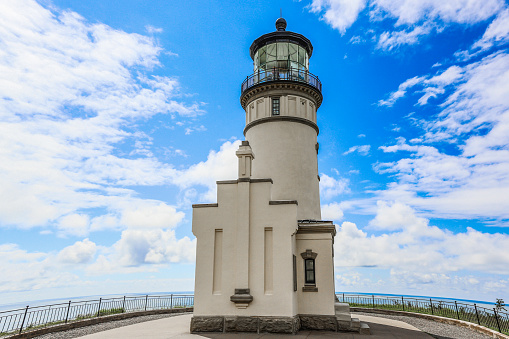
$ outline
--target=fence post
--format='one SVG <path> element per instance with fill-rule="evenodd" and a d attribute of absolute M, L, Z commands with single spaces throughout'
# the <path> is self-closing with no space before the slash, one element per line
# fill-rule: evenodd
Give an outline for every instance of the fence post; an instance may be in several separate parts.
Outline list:
<path fill-rule="evenodd" d="M 402 306 L 404 312 L 405 310 L 404 301 L 404 297 L 403 296 L 401 297 L 402 301 Z"/>
<path fill-rule="evenodd" d="M 23 319 L 19 332 L 21 334 L 24 324 L 27 314 L 29 306 L 27 304 L 27 307 L 26 307 Z"/>
<path fill-rule="evenodd" d="M 372 301 L 373 309 L 375 309 L 375 304 L 374 295 L 372 295 Z"/>
<path fill-rule="evenodd" d="M 123 299 L 123 303 L 122 308 L 124 314 L 126 312 L 125 307 L 126 296 L 124 296 Z"/>
<path fill-rule="evenodd" d="M 98 317 L 99 317 L 100 311 L 101 306 L 102 298 L 100 298 L 98 307 L 97 316 Z"/>
<path fill-rule="evenodd" d="M 474 304 L 475 311 L 476 313 L 476 317 L 479 325 L 481 325 L 480 323 L 477 307 L 475 303 Z"/>
<path fill-rule="evenodd" d="M 433 307 L 432 300 L 430 297 L 430 306 L 432 315 L 434 315 Z"/>
<path fill-rule="evenodd" d="M 502 332 L 501 330 L 499 321 L 497 311 L 496 313 L 496 308 L 493 308 L 494 314 L 495 314 L 495 318 L 497 323 L 497 326 L 500 333 Z"/>
<path fill-rule="evenodd" d="M 342 294 L 343 298 L 343 304 L 345 301 L 345 293 Z"/>
<path fill-rule="evenodd" d="M 458 320 L 460 320 L 460 318 L 458 308 L 457 302 L 455 299 L 455 304 L 457 316 Z"/>
<path fill-rule="evenodd" d="M 146 311 L 147 310 L 148 296 L 147 294 L 146 296 L 145 310 Z"/>
<path fill-rule="evenodd" d="M 70 309 L 71 301 L 69 301 L 67 312 L 66 317 L 65 323 L 69 322 L 68 321 L 68 318 Z"/>
<path fill-rule="evenodd" d="M 170 297 L 170 309 L 174 308 L 173 307 L 173 294 L 171 294 Z"/>

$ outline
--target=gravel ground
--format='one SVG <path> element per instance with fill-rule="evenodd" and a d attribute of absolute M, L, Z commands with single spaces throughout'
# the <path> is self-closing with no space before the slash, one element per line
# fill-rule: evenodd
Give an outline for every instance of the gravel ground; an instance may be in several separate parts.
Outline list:
<path fill-rule="evenodd" d="M 39 339 L 66 339 L 75 338 L 99 332 L 143 322 L 150 321 L 184 314 L 188 313 L 174 313 L 172 314 L 162 314 L 143 316 L 120 320 L 108 322 L 77 328 L 65 331 L 50 333 L 41 336 L 33 337 Z"/>
<path fill-rule="evenodd" d="M 352 312 L 352 314 L 362 314 L 366 315 L 386 318 L 405 322 L 431 335 L 437 339 L 486 339 L 492 337 L 461 327 L 423 319 L 405 316 L 398 316 L 359 312 Z M 180 313 L 176 314 L 166 314 L 143 316 L 127 319 L 103 323 L 65 331 L 46 334 L 34 338 L 38 339 L 64 339 L 77 338 L 82 336 L 99 332 L 115 328 L 158 319 L 185 314 L 186 313 Z"/>
<path fill-rule="evenodd" d="M 406 316 L 385 315 L 366 312 L 352 312 L 352 315 L 357 314 L 361 314 L 369 316 L 373 316 L 386 318 L 394 320 L 398 320 L 409 324 L 429 334 L 437 339 L 483 339 L 492 338 L 490 336 L 458 326 L 441 323 L 424 319 Z"/>

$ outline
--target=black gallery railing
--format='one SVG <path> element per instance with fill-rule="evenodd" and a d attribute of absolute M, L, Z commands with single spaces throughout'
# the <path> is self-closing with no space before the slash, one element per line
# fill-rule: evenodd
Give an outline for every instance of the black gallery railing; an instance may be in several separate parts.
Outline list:
<path fill-rule="evenodd" d="M 352 307 L 379 309 L 386 310 L 401 311 L 426 314 L 456 319 L 477 324 L 497 331 L 505 334 L 509 334 L 509 313 L 503 311 L 506 307 L 500 307 L 488 308 L 480 306 L 475 303 L 468 303 L 452 300 L 429 299 L 413 297 L 394 296 L 364 295 L 345 293 L 336 293 L 337 299 L 341 302 L 346 302 Z"/>
<path fill-rule="evenodd" d="M 194 306 L 194 294 L 169 294 L 167 295 L 155 295 L 129 296 L 76 301 L 40 306 L 30 307 L 0 312 L 0 336 L 5 336 L 54 325 L 83 320 L 109 315 L 130 312 L 183 308 Z M 364 295 L 348 293 L 335 293 L 339 301 L 348 303 L 353 307 L 399 311 L 427 314 L 456 319 L 478 324 L 485 327 L 493 329 L 502 333 L 509 334 L 509 315 L 502 307 L 487 308 L 476 304 L 450 300 L 430 299 L 414 297 L 371 295 Z"/>
<path fill-rule="evenodd" d="M 101 298 L 92 300 L 72 301 L 63 303 L 32 307 L 26 306 L 25 308 L 0 312 L 0 336 L 4 336 L 16 334 L 35 329 L 93 318 L 108 315 L 130 312 L 170 309 L 193 307 L 194 303 L 194 295 L 174 294 L 167 295 L 157 295 L 129 296 L 110 298 Z"/>
<path fill-rule="evenodd" d="M 299 82 L 304 83 L 311 86 L 315 88 L 321 92 L 322 88 L 322 85 L 318 77 L 306 70 L 291 68 L 273 68 L 268 70 L 260 70 L 251 75 L 246 78 L 242 84 L 241 88 L 241 92 L 244 93 L 248 89 L 256 85 L 263 83 L 274 81 L 288 81 Z"/>

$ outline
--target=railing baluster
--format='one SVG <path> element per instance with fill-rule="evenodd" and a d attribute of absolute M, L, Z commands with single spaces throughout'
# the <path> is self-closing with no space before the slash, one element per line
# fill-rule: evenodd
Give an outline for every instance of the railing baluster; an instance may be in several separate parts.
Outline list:
<path fill-rule="evenodd" d="M 22 323 L 21 322 L 21 326 L 19 330 L 19 334 L 23 333 L 22 332 L 22 331 L 26 317 L 28 310 L 29 306 L 27 304 L 25 311 Z"/>
<path fill-rule="evenodd" d="M 99 317 L 100 313 L 102 299 L 101 297 L 99 300 L 98 310 L 97 313 L 97 317 Z"/>
<path fill-rule="evenodd" d="M 496 321 L 497 327 L 498 327 L 498 331 L 501 333 L 502 332 L 501 329 L 499 321 L 498 316 L 496 309 L 497 308 L 493 308 L 494 313 Z"/>

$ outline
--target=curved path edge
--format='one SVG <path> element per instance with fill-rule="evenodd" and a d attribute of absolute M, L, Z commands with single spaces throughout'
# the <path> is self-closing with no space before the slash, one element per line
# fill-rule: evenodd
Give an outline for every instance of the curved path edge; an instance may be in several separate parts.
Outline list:
<path fill-rule="evenodd" d="M 97 317 L 79 321 L 69 322 L 65 324 L 60 324 L 29 331 L 14 335 L 5 337 L 7 339 L 27 339 L 32 338 L 46 334 L 63 331 L 97 324 L 107 322 L 126 319 L 141 316 L 161 314 L 184 313 L 193 312 L 193 307 L 188 308 L 179 308 L 155 310 L 122 313 Z"/>
<path fill-rule="evenodd" d="M 426 314 L 409 312 L 388 310 L 368 308 L 356 307 L 350 307 L 351 312 L 361 312 L 379 314 L 407 316 L 412 317 L 421 318 L 425 319 L 458 326 L 464 327 L 477 332 L 488 335 L 494 338 L 501 339 L 509 339 L 509 336 L 504 334 L 477 324 L 455 319 Z"/>

